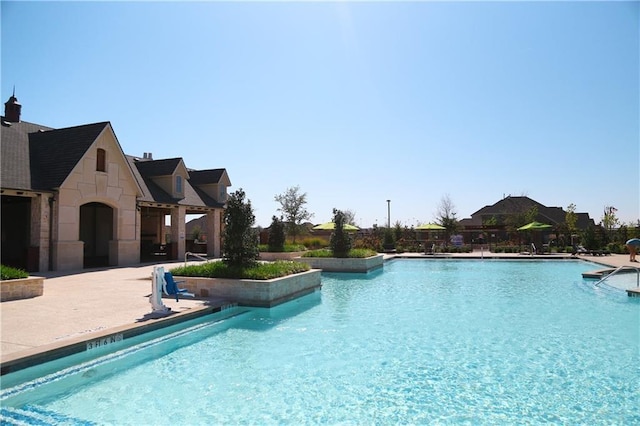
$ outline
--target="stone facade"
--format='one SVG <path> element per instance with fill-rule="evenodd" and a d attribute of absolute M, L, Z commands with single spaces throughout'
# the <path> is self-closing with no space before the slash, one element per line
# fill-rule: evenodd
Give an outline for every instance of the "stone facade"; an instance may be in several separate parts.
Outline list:
<path fill-rule="evenodd" d="M 299 257 L 294 260 L 309 264 L 313 268 L 328 272 L 356 272 L 365 273 L 383 267 L 384 259 L 384 254 L 378 254 L 378 255 L 366 258 L 332 258 L 310 257 Z"/>
<path fill-rule="evenodd" d="M 321 270 L 311 270 L 306 272 L 269 280 L 228 279 L 218 278 L 184 277 L 176 276 L 175 280 L 180 282 L 178 287 L 185 288 L 198 297 L 213 297 L 220 298 L 246 306 L 267 307 L 272 307 L 277 305 L 313 292 L 321 287 Z"/>
<path fill-rule="evenodd" d="M 0 281 L 0 302 L 30 298 L 41 296 L 43 295 L 44 279 L 45 278 L 32 276 L 28 278 L 21 279 L 7 280 Z"/>

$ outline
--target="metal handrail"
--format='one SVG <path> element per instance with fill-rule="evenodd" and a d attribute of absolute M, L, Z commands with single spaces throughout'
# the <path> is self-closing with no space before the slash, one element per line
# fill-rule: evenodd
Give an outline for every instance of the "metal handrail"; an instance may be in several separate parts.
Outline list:
<path fill-rule="evenodd" d="M 622 270 L 626 268 L 629 268 L 634 269 L 637 275 L 637 287 L 640 287 L 640 268 L 626 265 L 624 265 L 615 269 L 615 270 L 601 278 L 599 281 L 594 284 L 594 287 L 596 287 L 610 277 L 613 276 Z"/>
<path fill-rule="evenodd" d="M 188 256 L 191 256 L 199 259 L 204 261 L 208 261 L 209 259 L 200 255 L 190 252 L 185 252 L 185 266 L 186 266 L 188 258 Z"/>

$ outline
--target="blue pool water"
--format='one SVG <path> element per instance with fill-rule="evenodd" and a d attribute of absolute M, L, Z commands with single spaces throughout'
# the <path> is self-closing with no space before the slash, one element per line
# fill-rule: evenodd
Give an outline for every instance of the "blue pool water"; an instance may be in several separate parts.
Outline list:
<path fill-rule="evenodd" d="M 396 260 L 385 264 L 384 270 L 368 274 L 324 274 L 322 291 L 275 308 L 228 311 L 216 321 L 199 321 L 181 325 L 180 337 L 160 337 L 138 346 L 2 391 L 2 413 L 6 418 L 44 419 L 46 424 L 68 421 L 72 424 L 431 424 L 542 424 L 639 424 L 640 342 L 640 302 L 611 286 L 594 287 L 580 276 L 583 271 L 597 269 L 585 262 L 531 261 Z"/>

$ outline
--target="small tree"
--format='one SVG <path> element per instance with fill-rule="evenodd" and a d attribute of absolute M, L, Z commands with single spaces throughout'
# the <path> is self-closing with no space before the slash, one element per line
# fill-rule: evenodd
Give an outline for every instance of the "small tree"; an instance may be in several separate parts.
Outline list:
<path fill-rule="evenodd" d="M 578 218 L 576 212 L 576 205 L 572 203 L 567 207 L 567 211 L 565 217 L 565 221 L 569 234 L 570 232 L 570 237 L 571 245 L 575 244 L 574 243 L 573 236 L 577 230 L 577 222 Z"/>
<path fill-rule="evenodd" d="M 229 195 L 224 215 L 224 231 L 223 235 L 224 241 L 223 249 L 224 253 L 224 261 L 236 266 L 248 265 L 254 262 L 259 256 L 257 235 L 252 228 L 255 222 L 255 218 L 250 200 L 245 201 L 245 195 L 244 190 L 240 189 Z"/>
<path fill-rule="evenodd" d="M 451 235 L 457 234 L 458 228 L 458 222 L 456 217 L 457 213 L 455 210 L 455 206 L 447 193 L 442 198 L 438 207 L 437 216 L 437 222 L 445 228 L 445 246 L 448 245 Z"/>
<path fill-rule="evenodd" d="M 192 230 L 191 234 L 191 238 L 194 240 L 198 241 L 199 240 L 201 235 L 202 235 L 202 231 L 199 225 L 195 225 Z"/>
<path fill-rule="evenodd" d="M 356 213 L 352 210 L 346 209 L 348 210 L 342 210 L 345 216 L 345 223 L 348 224 L 356 226 Z"/>
<path fill-rule="evenodd" d="M 604 208 L 604 214 L 602 218 L 601 223 L 605 231 L 606 243 L 610 241 L 612 236 L 612 232 L 613 228 L 619 225 L 619 220 L 616 216 L 617 209 L 612 206 L 608 206 Z"/>
<path fill-rule="evenodd" d="M 296 237 L 299 233 L 302 222 L 311 218 L 313 214 L 308 212 L 305 207 L 307 193 L 300 194 L 300 189 L 298 185 L 287 189 L 285 193 L 274 196 L 275 201 L 279 202 L 282 206 L 277 210 L 283 212 L 285 222 L 286 220 L 287 233 L 292 236 L 293 242 L 295 244 Z"/>
<path fill-rule="evenodd" d="M 385 228 L 384 234 L 383 245 L 383 249 L 386 250 L 393 250 L 395 247 L 395 242 L 394 233 L 392 229 L 390 228 Z"/>
<path fill-rule="evenodd" d="M 330 238 L 330 247 L 332 252 L 335 257 L 342 258 L 347 258 L 352 245 L 351 238 L 345 231 L 344 228 L 346 218 L 343 212 L 334 208 L 333 211 L 333 221 L 335 226 Z"/>
<path fill-rule="evenodd" d="M 284 224 L 281 219 L 275 216 L 272 217 L 272 222 L 269 229 L 268 244 L 268 250 L 271 252 L 284 252 L 285 238 Z"/>

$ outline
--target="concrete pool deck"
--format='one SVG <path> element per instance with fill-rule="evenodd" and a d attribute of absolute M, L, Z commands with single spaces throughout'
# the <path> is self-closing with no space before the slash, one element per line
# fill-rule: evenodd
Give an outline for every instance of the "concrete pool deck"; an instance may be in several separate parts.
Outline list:
<path fill-rule="evenodd" d="M 4 367 L 28 358 L 45 359 L 47 354 L 72 346 L 84 345 L 88 342 L 118 332 L 136 329 L 157 328 L 169 323 L 218 310 L 230 302 L 220 299 L 198 299 L 182 298 L 177 302 L 171 298 L 163 298 L 163 303 L 172 309 L 173 314 L 162 318 L 153 315 L 149 299 L 151 291 L 151 275 L 154 266 L 164 266 L 167 270 L 185 263 L 178 261 L 158 264 L 143 264 L 126 267 L 95 269 L 67 272 L 49 272 L 36 275 L 45 277 L 44 295 L 28 299 L 5 301 L 0 304 L 0 364 Z M 384 255 L 386 259 L 398 258 L 505 259 L 567 259 L 572 257 L 568 254 L 555 254 L 532 256 L 516 254 L 498 254 L 477 251 L 473 253 L 438 255 L 428 255 L 413 253 Z M 604 256 L 579 255 L 579 259 L 597 263 L 603 267 L 593 269 L 616 268 L 622 266 L 640 267 L 640 263 L 630 263 L 628 255 L 613 255 Z"/>

